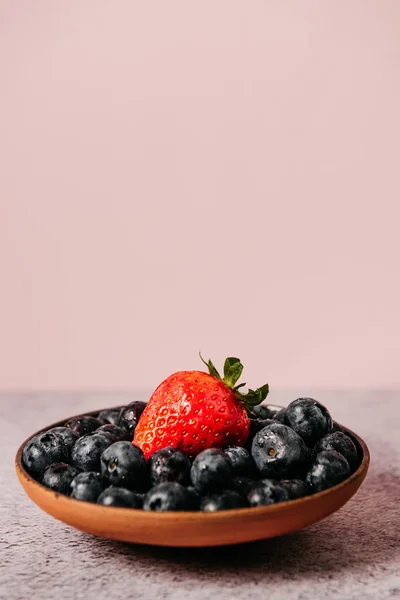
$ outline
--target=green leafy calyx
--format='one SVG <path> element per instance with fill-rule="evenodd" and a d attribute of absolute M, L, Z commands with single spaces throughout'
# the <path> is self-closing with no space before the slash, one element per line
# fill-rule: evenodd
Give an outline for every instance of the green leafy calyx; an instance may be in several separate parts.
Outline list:
<path fill-rule="evenodd" d="M 219 380 L 224 382 L 227 387 L 233 391 L 237 399 L 242 403 L 249 413 L 253 407 L 261 403 L 267 396 L 269 392 L 269 385 L 266 384 L 254 390 L 249 388 L 247 394 L 243 394 L 238 390 L 247 384 L 244 383 L 237 385 L 237 383 L 241 376 L 243 370 L 243 366 L 239 358 L 233 357 L 229 357 L 225 360 L 224 367 L 223 376 L 222 378 L 211 360 L 205 361 L 200 353 L 200 357 L 202 361 L 207 367 L 210 374 L 211 375 Z"/>

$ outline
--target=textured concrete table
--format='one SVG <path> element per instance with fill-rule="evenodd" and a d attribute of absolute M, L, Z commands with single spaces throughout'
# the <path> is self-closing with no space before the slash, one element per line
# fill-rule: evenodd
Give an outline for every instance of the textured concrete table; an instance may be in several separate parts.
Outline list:
<path fill-rule="evenodd" d="M 188 550 L 133 546 L 95 538 L 74 530 L 46 515 L 26 497 L 14 474 L 13 459 L 18 446 L 32 432 L 55 421 L 86 411 L 126 403 L 134 398 L 143 399 L 144 394 L 48 394 L 0 395 L 1 416 L 0 509 L 0 598 L 12 600 L 82 599 L 99 600 L 112 598 L 193 600 L 218 597 L 218 600 L 287 599 L 381 600 L 400 597 L 400 392 L 338 392 L 313 394 L 330 408 L 335 418 L 361 435 L 370 447 L 372 458 L 370 470 L 364 485 L 347 505 L 326 520 L 300 532 L 275 539 L 234 547 Z M 285 393 L 270 394 L 270 402 L 286 405 L 296 395 Z"/>

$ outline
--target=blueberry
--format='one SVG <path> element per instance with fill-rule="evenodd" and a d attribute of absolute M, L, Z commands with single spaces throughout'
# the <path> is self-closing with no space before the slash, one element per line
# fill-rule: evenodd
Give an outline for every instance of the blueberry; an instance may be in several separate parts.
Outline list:
<path fill-rule="evenodd" d="M 290 428 L 280 423 L 273 422 L 269 425 L 257 433 L 253 440 L 251 453 L 261 475 L 267 478 L 289 478 L 304 470 L 306 466 L 309 456 L 309 451 L 301 438 Z"/>
<path fill-rule="evenodd" d="M 278 411 L 274 413 L 272 418 L 277 421 L 281 422 L 282 424 L 286 424 L 286 410 L 287 409 L 283 408 Z"/>
<path fill-rule="evenodd" d="M 161 511 L 189 511 L 198 509 L 198 496 L 189 489 L 176 482 L 164 482 L 153 487 L 146 495 L 144 499 L 143 508 L 144 510 Z"/>
<path fill-rule="evenodd" d="M 358 457 L 357 448 L 349 436 L 341 432 L 330 432 L 318 441 L 314 447 L 313 454 L 315 455 L 324 450 L 334 450 L 339 453 L 345 458 L 346 458 L 350 466 L 353 471 L 358 467 Z"/>
<path fill-rule="evenodd" d="M 290 480 L 282 480 L 279 482 L 281 486 L 285 487 L 289 494 L 289 499 L 296 499 L 308 495 L 310 492 L 309 486 L 302 480 L 298 479 L 292 479 Z"/>
<path fill-rule="evenodd" d="M 254 437 L 259 430 L 259 424 L 257 419 L 250 419 L 250 423 L 249 432 L 247 439 L 244 446 L 249 453 L 251 451 L 251 447 Z"/>
<path fill-rule="evenodd" d="M 150 458 L 148 463 L 150 471 L 150 481 L 153 486 L 163 482 L 171 481 L 175 481 L 183 485 L 188 485 L 190 482 L 190 475 L 191 463 L 188 457 L 178 449 L 173 447 L 166 447 L 155 452 Z"/>
<path fill-rule="evenodd" d="M 101 433 L 106 433 L 111 435 L 114 439 L 114 441 L 131 441 L 128 433 L 122 428 L 114 424 L 104 424 L 95 431 L 96 434 Z"/>
<path fill-rule="evenodd" d="M 248 493 L 255 483 L 254 479 L 247 477 L 239 476 L 241 477 L 234 477 L 232 480 L 231 489 L 236 492 L 241 496 L 247 498 Z"/>
<path fill-rule="evenodd" d="M 69 494 L 71 490 L 69 485 L 79 472 L 76 468 L 64 463 L 54 463 L 46 468 L 41 481 L 42 484 L 51 489 L 62 494 Z"/>
<path fill-rule="evenodd" d="M 247 499 L 233 490 L 224 490 L 221 494 L 217 494 L 203 497 L 201 500 L 200 509 L 204 512 L 212 512 L 222 510 L 236 509 L 250 506 Z"/>
<path fill-rule="evenodd" d="M 139 421 L 141 415 L 146 407 L 146 403 L 142 401 L 134 401 L 129 404 L 121 409 L 119 414 L 119 418 L 118 425 L 126 430 L 130 436 L 131 441 L 133 438 L 134 432 L 137 425 Z"/>
<path fill-rule="evenodd" d="M 70 457 L 72 448 L 79 437 L 78 433 L 69 428 L 65 427 L 55 427 L 47 431 L 56 435 L 63 441 L 63 442 L 67 449 L 68 453 L 68 457 Z"/>
<path fill-rule="evenodd" d="M 229 488 L 232 481 L 233 473 L 233 469 L 230 461 L 223 451 L 215 448 L 211 448 L 203 451 L 194 459 L 191 469 L 191 480 L 195 489 L 201 494 L 212 493 L 220 490 L 224 488 Z"/>
<path fill-rule="evenodd" d="M 97 419 L 103 424 L 108 424 L 119 425 L 119 420 L 120 408 L 116 409 L 107 409 L 99 412 L 98 416 L 97 414 Z"/>
<path fill-rule="evenodd" d="M 245 447 L 248 452 L 251 452 L 251 448 L 253 440 L 256 434 L 259 431 L 268 425 L 272 423 L 277 421 L 269 418 L 265 419 L 257 418 L 255 419 L 250 419 L 250 428 L 248 437 L 246 442 Z"/>
<path fill-rule="evenodd" d="M 322 404 L 311 398 L 299 398 L 290 403 L 286 409 L 285 414 L 285 424 L 292 428 L 304 441 L 311 449 L 320 437 L 322 437 L 332 429 L 332 419 L 327 409 Z"/>
<path fill-rule="evenodd" d="M 109 432 L 103 431 L 99 429 L 100 430 L 95 430 L 95 431 L 92 435 L 94 434 L 103 437 L 109 441 L 109 445 L 110 445 L 118 441 L 120 441 L 114 435 Z"/>
<path fill-rule="evenodd" d="M 100 471 L 100 458 L 105 449 L 113 443 L 113 439 L 109 436 L 105 434 L 103 435 L 94 433 L 90 435 L 86 435 L 78 439 L 72 450 L 71 459 L 72 464 L 77 468 L 83 471 Z"/>
<path fill-rule="evenodd" d="M 55 433 L 51 433 L 46 431 L 35 436 L 24 446 L 22 454 L 22 461 L 28 472 L 34 477 L 38 479 L 42 476 L 45 470 L 50 464 L 60 462 L 66 462 L 68 459 L 68 450 L 61 437 Z"/>
<path fill-rule="evenodd" d="M 104 490 L 98 498 L 97 503 L 106 506 L 133 508 L 142 508 L 143 502 L 142 496 L 127 489 L 119 487 L 110 486 Z"/>
<path fill-rule="evenodd" d="M 102 479 L 100 473 L 94 472 L 84 472 L 79 474 L 71 481 L 71 491 L 70 496 L 75 499 L 90 502 L 96 502 L 103 489 Z"/>
<path fill-rule="evenodd" d="M 147 491 L 149 484 L 149 478 L 148 467 L 142 450 L 127 441 L 118 441 L 105 450 L 101 457 L 101 471 L 104 478 L 108 479 L 111 485 L 119 487 L 123 487 L 135 491 Z"/>
<path fill-rule="evenodd" d="M 316 455 L 306 476 L 306 482 L 311 488 L 313 492 L 318 492 L 331 487 L 339 483 L 348 477 L 351 473 L 351 469 L 347 460 L 340 454 L 333 450 L 325 450 Z"/>
<path fill-rule="evenodd" d="M 344 433 L 344 432 L 341 426 L 337 422 L 333 420 L 332 423 L 331 433 L 332 432 L 340 432 Z"/>
<path fill-rule="evenodd" d="M 79 417 L 75 417 L 69 420 L 65 423 L 65 427 L 67 427 L 77 432 L 79 436 L 90 434 L 102 425 L 101 421 L 91 416 L 83 416 Z"/>
<path fill-rule="evenodd" d="M 267 419 L 271 418 L 272 416 L 272 412 L 267 406 L 260 404 L 255 406 L 254 406 L 251 411 L 250 418 Z"/>
<path fill-rule="evenodd" d="M 199 507 L 200 503 L 200 496 L 199 494 L 192 485 L 190 485 L 185 488 L 193 495 L 194 494 L 197 499 L 196 501 Z"/>
<path fill-rule="evenodd" d="M 277 481 L 270 479 L 263 479 L 256 483 L 248 493 L 248 500 L 251 507 L 268 505 L 289 500 L 290 498 L 289 491 Z"/>
<path fill-rule="evenodd" d="M 248 476 L 250 477 L 256 473 L 256 467 L 252 458 L 246 449 L 242 447 L 236 446 L 231 446 L 225 449 L 224 448 L 224 453 L 228 458 L 232 466 L 232 471 L 234 476 Z"/>
<path fill-rule="evenodd" d="M 279 423 L 281 422 L 276 419 L 269 418 L 265 419 L 258 419 L 254 420 L 254 421 L 257 426 L 257 431 L 259 431 L 265 427 L 274 423 Z"/>

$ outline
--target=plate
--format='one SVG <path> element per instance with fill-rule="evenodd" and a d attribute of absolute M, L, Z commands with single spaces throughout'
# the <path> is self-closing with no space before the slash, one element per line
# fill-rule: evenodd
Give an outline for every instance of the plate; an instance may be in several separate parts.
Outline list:
<path fill-rule="evenodd" d="M 336 486 L 307 497 L 262 507 L 246 508 L 209 513 L 197 512 L 167 512 L 161 513 L 146 511 L 139 509 L 108 507 L 73 499 L 50 490 L 32 478 L 22 465 L 22 449 L 31 438 L 39 432 L 32 435 L 21 446 L 16 454 L 15 465 L 18 478 L 29 498 L 51 516 L 81 531 L 105 538 L 126 542 L 162 546 L 188 547 L 219 546 L 248 542 L 278 536 L 304 528 L 328 516 L 338 510 L 356 493 L 366 476 L 370 461 L 370 455 L 366 443 L 356 434 L 342 426 L 346 434 L 350 436 L 358 449 L 360 464 L 357 470 L 348 478 Z M 63 425 L 65 419 L 40 431 Z M 84 414 L 95 415 L 102 409 Z M 282 408 L 272 405 L 268 405 L 272 410 Z"/>

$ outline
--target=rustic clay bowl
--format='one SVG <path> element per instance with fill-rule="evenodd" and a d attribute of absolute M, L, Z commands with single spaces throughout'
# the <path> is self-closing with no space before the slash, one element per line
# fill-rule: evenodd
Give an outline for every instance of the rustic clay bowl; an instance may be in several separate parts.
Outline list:
<path fill-rule="evenodd" d="M 350 430 L 343 428 L 356 444 L 360 458 L 360 466 L 348 479 L 329 489 L 304 498 L 262 507 L 236 509 L 211 513 L 193 512 L 170 512 L 160 513 L 134 509 L 107 507 L 77 500 L 57 493 L 40 484 L 29 475 L 22 463 L 22 449 L 32 436 L 22 444 L 17 453 L 15 463 L 17 475 L 27 495 L 43 510 L 57 519 L 82 531 L 106 538 L 127 542 L 165 546 L 193 547 L 198 546 L 216 546 L 240 543 L 278 536 L 301 529 L 326 517 L 341 508 L 357 491 L 366 476 L 370 460 L 369 451 L 364 441 Z M 65 420 L 45 428 L 61 426 Z M 85 414 L 95 415 L 100 411 Z"/>

